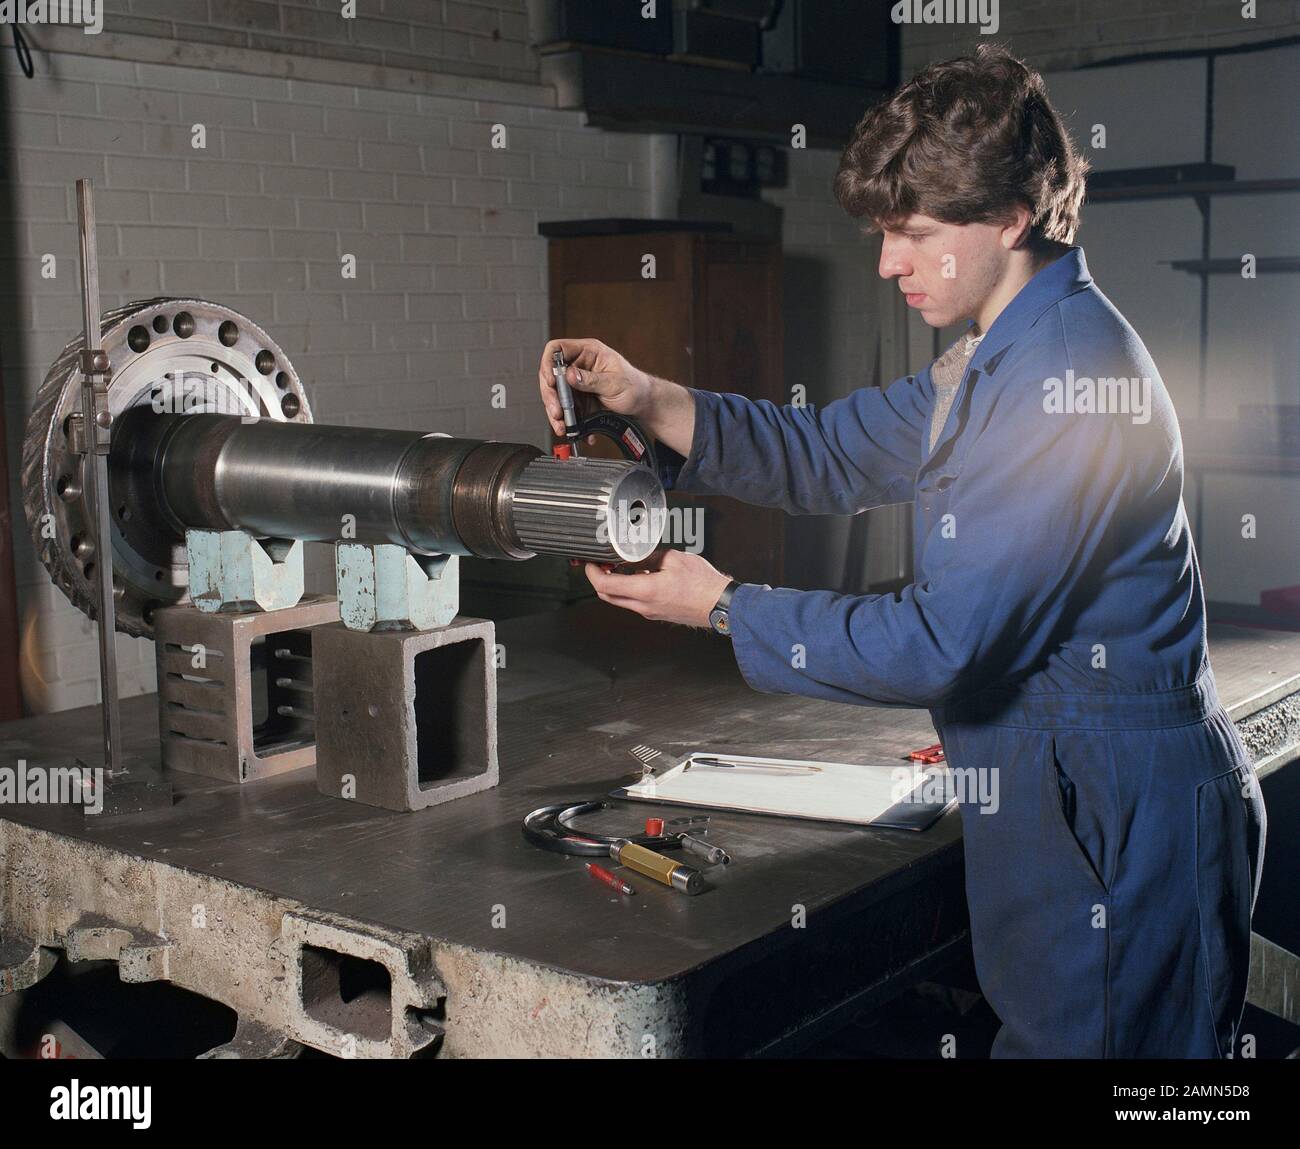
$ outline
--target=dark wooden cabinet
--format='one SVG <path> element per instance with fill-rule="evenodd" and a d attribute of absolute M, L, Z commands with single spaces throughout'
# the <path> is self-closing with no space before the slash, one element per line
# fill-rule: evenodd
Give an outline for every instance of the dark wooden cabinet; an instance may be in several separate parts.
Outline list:
<path fill-rule="evenodd" d="M 647 225 L 655 230 L 633 231 L 628 221 L 611 221 L 605 234 L 599 222 L 579 225 L 586 234 L 555 234 L 578 229 L 575 225 L 553 225 L 542 230 L 549 238 L 550 329 L 552 337 L 594 337 L 623 353 L 635 366 L 690 387 L 733 392 L 784 404 L 781 252 L 778 244 L 747 240 L 720 231 Z M 670 508 L 703 509 L 703 552 L 717 567 L 743 580 L 779 584 L 783 578 L 785 514 L 778 510 L 755 507 L 722 497 L 673 493 L 669 495 Z M 653 256 L 653 277 L 647 273 L 648 256 Z"/>

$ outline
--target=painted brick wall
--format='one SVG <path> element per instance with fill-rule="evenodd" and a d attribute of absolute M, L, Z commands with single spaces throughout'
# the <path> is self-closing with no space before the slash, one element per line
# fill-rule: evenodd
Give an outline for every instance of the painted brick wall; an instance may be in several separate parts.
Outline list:
<path fill-rule="evenodd" d="M 537 81 L 537 60 L 528 43 L 528 19 L 525 0 L 355 0 L 355 18 L 343 18 L 343 0 L 104 0 L 104 33 L 155 36 L 189 43 L 223 45 L 374 64 L 512 80 Z"/>

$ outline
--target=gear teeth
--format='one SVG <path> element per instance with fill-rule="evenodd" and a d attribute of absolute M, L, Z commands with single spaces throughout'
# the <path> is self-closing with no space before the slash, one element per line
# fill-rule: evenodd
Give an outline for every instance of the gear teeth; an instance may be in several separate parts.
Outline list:
<path fill-rule="evenodd" d="M 617 502 L 630 477 L 636 479 L 645 468 L 624 461 L 582 458 L 564 460 L 540 455 L 525 468 L 514 488 L 512 508 L 514 526 L 524 547 L 532 551 L 607 562 L 635 561 L 642 553 L 629 554 L 628 541 L 619 531 Z M 643 484 L 637 484 L 637 497 L 652 511 L 657 501 L 640 493 Z M 660 488 L 657 503 L 660 510 L 666 505 Z"/>

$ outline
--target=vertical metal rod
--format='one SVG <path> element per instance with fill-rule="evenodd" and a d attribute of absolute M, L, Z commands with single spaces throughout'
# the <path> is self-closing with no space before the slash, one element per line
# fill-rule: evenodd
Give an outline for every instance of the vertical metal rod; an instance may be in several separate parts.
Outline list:
<path fill-rule="evenodd" d="M 85 451 L 83 466 L 94 519 L 96 584 L 105 768 L 111 776 L 120 770 L 120 719 L 115 642 L 115 612 L 108 470 L 108 457 L 113 420 L 106 401 L 111 367 L 101 347 L 101 318 L 92 184 L 89 179 L 76 180 L 83 315 L 83 346 L 81 354 L 82 396 L 81 404 L 82 438 Z"/>

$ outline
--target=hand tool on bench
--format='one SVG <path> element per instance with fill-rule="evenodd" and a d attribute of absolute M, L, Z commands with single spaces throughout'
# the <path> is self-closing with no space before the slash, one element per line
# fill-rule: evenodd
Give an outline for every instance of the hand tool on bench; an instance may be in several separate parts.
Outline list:
<path fill-rule="evenodd" d="M 711 864 L 719 864 L 726 865 L 731 862 L 731 857 L 724 849 L 687 832 L 683 832 L 678 835 L 678 840 L 685 851 L 703 859 Z"/>
<path fill-rule="evenodd" d="M 530 843 L 548 851 L 575 856 L 602 857 L 609 856 L 610 846 L 616 842 L 630 841 L 641 846 L 651 846 L 659 848 L 674 848 L 679 844 L 675 835 L 652 836 L 643 834 L 610 836 L 596 834 L 574 828 L 569 822 L 572 818 L 609 809 L 611 804 L 599 800 L 577 803 L 562 803 L 544 806 L 530 812 L 524 819 L 521 828 L 524 836 Z"/>
<path fill-rule="evenodd" d="M 610 856 L 625 866 L 685 894 L 694 895 L 702 892 L 705 887 L 702 872 L 626 839 L 622 839 L 610 845 L 609 852 Z"/>

